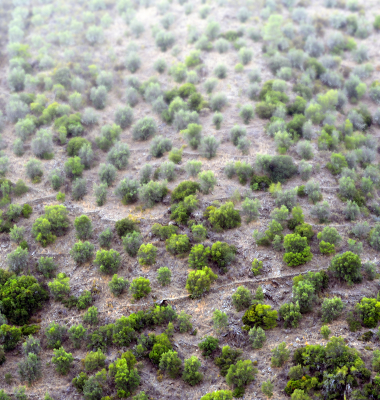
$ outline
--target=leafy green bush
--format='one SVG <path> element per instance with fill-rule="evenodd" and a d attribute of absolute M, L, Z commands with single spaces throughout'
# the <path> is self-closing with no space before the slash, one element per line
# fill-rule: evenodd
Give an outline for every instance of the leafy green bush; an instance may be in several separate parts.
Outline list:
<path fill-rule="evenodd" d="M 51 278 L 54 272 L 58 267 L 54 261 L 52 257 L 40 257 L 37 264 L 37 270 L 43 274 L 45 278 Z"/>
<path fill-rule="evenodd" d="M 200 189 L 200 185 L 196 182 L 190 181 L 182 181 L 172 192 L 171 198 L 172 202 L 176 201 L 180 201 L 184 200 L 184 198 L 190 195 L 195 195 L 197 191 L 201 190 Z"/>
<path fill-rule="evenodd" d="M 157 279 L 159 283 L 163 286 L 170 284 L 172 275 L 170 269 L 167 267 L 160 267 L 157 271 Z"/>
<path fill-rule="evenodd" d="M 349 251 L 340 255 L 336 255 L 331 261 L 330 269 L 338 279 L 344 280 L 350 284 L 361 282 L 362 278 L 361 271 L 361 261 L 358 255 L 357 255 Z"/>
<path fill-rule="evenodd" d="M 45 334 L 47 341 L 47 347 L 50 348 L 57 348 L 61 347 L 61 344 L 66 333 L 66 327 L 59 324 L 55 322 L 51 322 L 46 328 L 45 330 Z"/>
<path fill-rule="evenodd" d="M 189 256 L 188 263 L 189 263 L 189 267 L 195 269 L 201 269 L 206 266 L 207 266 L 210 255 L 211 252 L 209 247 L 205 247 L 201 244 L 197 244 L 199 245 L 194 245 L 191 249 Z"/>
<path fill-rule="evenodd" d="M 205 227 L 203 225 L 199 224 L 200 225 L 194 224 L 191 228 L 193 235 L 193 239 L 198 242 L 200 242 L 206 239 L 207 235 L 207 231 Z"/>
<path fill-rule="evenodd" d="M 205 157 L 209 159 L 215 157 L 220 144 L 220 141 L 213 136 L 206 136 L 201 140 L 200 147 L 200 154 Z"/>
<path fill-rule="evenodd" d="M 325 298 L 322 304 L 322 321 L 328 323 L 338 318 L 343 310 L 344 306 L 343 302 L 342 301 L 339 297 L 335 297 L 333 298 Z"/>
<path fill-rule="evenodd" d="M 232 202 L 228 202 L 218 208 L 214 207 L 216 206 L 211 206 L 207 208 L 205 215 L 208 219 L 212 226 L 218 231 L 226 229 L 231 229 L 240 226 L 241 222 L 240 212 L 234 209 L 234 205 Z"/>
<path fill-rule="evenodd" d="M 380 223 L 376 223 L 374 227 L 372 229 L 369 234 L 369 243 L 375 250 L 380 251 Z"/>
<path fill-rule="evenodd" d="M 123 243 L 123 247 L 126 252 L 132 257 L 136 256 L 139 250 L 139 249 L 143 242 L 142 235 L 138 232 L 134 231 L 131 233 L 129 233 L 125 235 L 122 239 Z"/>
<path fill-rule="evenodd" d="M 62 375 L 66 375 L 69 371 L 74 360 L 74 359 L 71 353 L 67 353 L 64 349 L 65 348 L 61 347 L 57 349 L 53 349 L 54 355 L 52 358 L 52 363 L 55 364 L 57 372 Z"/>
<path fill-rule="evenodd" d="M 279 312 L 280 315 L 284 321 L 284 324 L 285 328 L 291 327 L 294 328 L 298 327 L 300 321 L 302 317 L 302 315 L 300 312 L 300 306 L 298 302 L 294 303 L 285 303 L 280 307 Z"/>
<path fill-rule="evenodd" d="M 10 351 L 16 348 L 17 345 L 21 338 L 22 333 L 20 328 L 10 326 L 4 323 L 0 327 L 0 335 L 4 350 L 6 351 Z"/>
<path fill-rule="evenodd" d="M 142 277 L 140 277 L 132 280 L 129 290 L 133 295 L 134 299 L 139 299 L 146 296 L 151 292 L 150 283 L 149 279 L 146 279 Z"/>
<path fill-rule="evenodd" d="M 29 385 L 30 385 L 41 377 L 42 373 L 41 368 L 41 361 L 37 355 L 33 353 L 30 353 L 18 364 L 18 368 L 21 381 L 27 381 Z M 7 400 L 7 397 L 3 400 Z"/>
<path fill-rule="evenodd" d="M 233 393 L 234 397 L 242 397 L 245 391 L 245 387 L 250 383 L 255 380 L 256 375 L 258 372 L 257 368 L 254 367 L 251 360 L 238 360 L 236 363 L 231 365 L 226 376 L 226 381 L 229 386 L 236 387 Z"/>
<path fill-rule="evenodd" d="M 263 267 L 263 262 L 255 258 L 252 262 L 251 271 L 253 272 L 254 276 L 256 276 L 260 274 Z"/>
<path fill-rule="evenodd" d="M 34 312 L 42 307 L 43 303 L 48 299 L 48 293 L 39 284 L 33 276 L 16 276 L 8 271 L 2 270 L 0 273 L 0 300 L 3 304 L 2 308 L 2 312 L 11 323 L 21 325 L 26 324 Z"/>
<path fill-rule="evenodd" d="M 286 252 L 283 259 L 290 266 L 295 266 L 304 264 L 312 259 L 313 256 L 308 245 L 306 237 L 302 237 L 297 234 L 290 234 L 285 236 L 284 241 L 284 247 Z"/>
<path fill-rule="evenodd" d="M 15 250 L 8 254 L 7 259 L 7 263 L 10 271 L 16 273 L 17 275 L 24 270 L 25 270 L 28 264 L 29 254 L 27 249 L 23 249 L 22 247 L 18 246 Z"/>
<path fill-rule="evenodd" d="M 74 346 L 76 348 L 80 348 L 82 342 L 85 337 L 86 333 L 86 329 L 80 324 L 76 325 L 73 325 L 68 331 L 68 335 L 70 340 Z"/>
<path fill-rule="evenodd" d="M 271 351 L 273 355 L 271 359 L 271 365 L 275 367 L 279 367 L 283 366 L 290 356 L 290 350 L 286 348 L 286 342 L 282 342 L 272 350 Z"/>
<path fill-rule="evenodd" d="M 224 271 L 226 271 L 228 267 L 235 258 L 237 250 L 235 246 L 229 245 L 225 242 L 216 241 L 211 248 L 211 259 Z"/>
<path fill-rule="evenodd" d="M 198 346 L 202 352 L 203 357 L 208 357 L 212 355 L 213 352 L 219 348 L 219 341 L 218 339 L 211 336 L 207 336 L 202 342 L 198 343 Z"/>
<path fill-rule="evenodd" d="M 138 194 L 140 199 L 144 204 L 145 206 L 149 207 L 153 207 L 155 203 L 160 202 L 165 197 L 168 192 L 167 186 L 165 181 L 163 182 L 158 182 L 150 181 L 150 182 L 141 186 L 138 190 Z"/>
<path fill-rule="evenodd" d="M 202 270 L 191 271 L 188 276 L 186 283 L 186 288 L 190 293 L 192 298 L 198 298 L 202 296 L 205 292 L 209 290 L 212 282 L 216 280 L 218 276 L 212 272 L 212 270 L 208 266 L 202 268 Z"/>
<path fill-rule="evenodd" d="M 203 171 L 198 174 L 198 177 L 200 181 L 200 191 L 205 194 L 209 194 L 214 188 L 215 185 L 217 181 L 213 171 Z"/>
<path fill-rule="evenodd" d="M 96 256 L 94 262 L 99 268 L 102 273 L 108 274 L 112 274 L 116 273 L 120 265 L 121 261 L 120 253 L 112 249 L 110 250 L 101 250 L 97 251 Z"/>
<path fill-rule="evenodd" d="M 380 320 L 380 302 L 373 298 L 369 298 L 363 297 L 360 302 L 356 304 L 355 309 L 363 325 L 368 328 L 375 328 Z"/>
<path fill-rule="evenodd" d="M 173 379 L 177 377 L 180 373 L 182 365 L 182 360 L 178 357 L 178 353 L 171 350 L 168 350 L 170 351 L 163 353 L 160 359 L 159 366 L 160 370 L 165 372 Z"/>
<path fill-rule="evenodd" d="M 266 336 L 264 330 L 260 327 L 253 327 L 248 331 L 249 339 L 253 349 L 257 349 L 262 348 L 264 343 L 266 339 Z"/>
<path fill-rule="evenodd" d="M 252 295 L 250 291 L 245 287 L 240 285 L 232 295 L 231 298 L 232 298 L 232 302 L 237 311 L 240 311 L 250 306 L 252 299 Z"/>
<path fill-rule="evenodd" d="M 94 254 L 94 245 L 88 241 L 84 242 L 80 241 L 76 243 L 75 243 L 73 247 L 70 251 L 71 258 L 72 256 L 74 260 L 77 264 L 82 264 L 89 260 Z"/>
<path fill-rule="evenodd" d="M 189 358 L 184 360 L 184 368 L 182 376 L 182 378 L 184 381 L 192 386 L 194 386 L 199 383 L 203 380 L 203 374 L 198 371 L 201 366 L 200 362 L 196 356 L 192 356 Z"/>
<path fill-rule="evenodd" d="M 277 156 L 263 155 L 258 155 L 256 159 L 256 166 L 258 170 L 268 173 L 270 178 L 274 182 L 284 182 L 285 180 L 290 178 L 297 173 L 297 168 L 293 162 L 292 157 L 288 156 L 281 155 Z"/>
<path fill-rule="evenodd" d="M 98 324 L 98 311 L 97 307 L 93 306 L 92 307 L 88 307 L 90 308 L 83 314 L 83 322 L 91 325 L 95 325 Z"/>
<path fill-rule="evenodd" d="M 141 245 L 137 255 L 139 258 L 138 262 L 142 265 L 153 265 L 156 261 L 157 252 L 157 248 L 153 245 L 149 243 L 150 244 L 143 244 Z"/>
<path fill-rule="evenodd" d="M 243 316 L 242 320 L 244 324 L 243 329 L 248 330 L 252 327 L 262 327 L 266 330 L 271 329 L 277 326 L 276 320 L 278 316 L 277 311 L 271 309 L 271 305 L 258 304 L 254 304 L 250 306 Z"/>
<path fill-rule="evenodd" d="M 172 234 L 166 241 L 166 248 L 171 254 L 176 255 L 182 255 L 190 250 L 191 245 L 189 239 L 187 235 L 182 235 Z"/>

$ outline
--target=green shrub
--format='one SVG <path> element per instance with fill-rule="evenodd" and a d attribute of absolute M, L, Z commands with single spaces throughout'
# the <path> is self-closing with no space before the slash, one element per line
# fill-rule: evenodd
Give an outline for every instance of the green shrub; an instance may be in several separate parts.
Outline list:
<path fill-rule="evenodd" d="M 26 324 L 31 316 L 36 310 L 41 308 L 43 304 L 48 298 L 48 293 L 41 287 L 33 276 L 16 276 L 8 271 L 2 270 L 3 272 L 0 271 L 0 300 L 2 303 L 2 312 L 9 321 L 14 324 L 16 323 L 21 325 Z"/>
<path fill-rule="evenodd" d="M 70 283 L 69 285 L 70 278 L 65 275 L 67 274 L 63 273 L 59 273 L 55 279 L 51 282 L 48 283 L 49 288 L 53 296 L 56 300 L 62 300 L 64 296 L 68 295 L 70 292 Z"/>
<path fill-rule="evenodd" d="M 357 255 L 349 251 L 340 255 L 336 255 L 331 261 L 330 269 L 338 279 L 344 280 L 350 284 L 359 282 L 362 280 L 361 269 L 361 261 L 358 255 Z"/>
<path fill-rule="evenodd" d="M 277 326 L 276 320 L 278 316 L 277 311 L 273 310 L 272 312 L 270 305 L 256 304 L 251 305 L 242 318 L 244 324 L 243 329 L 248 330 L 252 327 L 262 327 L 266 330 L 271 329 Z"/>
<path fill-rule="evenodd" d="M 95 140 L 97 145 L 101 150 L 106 151 L 107 151 L 119 140 L 121 132 L 121 127 L 115 124 L 111 125 L 106 125 L 102 126 L 100 133 L 100 134 Z"/>
<path fill-rule="evenodd" d="M 91 238 L 93 233 L 92 224 L 92 223 L 89 217 L 85 215 L 81 215 L 80 217 L 76 217 L 74 222 L 74 226 L 76 230 L 76 234 L 77 238 L 83 240 Z"/>
<path fill-rule="evenodd" d="M 30 385 L 37 380 L 42 376 L 41 365 L 41 361 L 37 355 L 30 352 L 18 365 L 18 369 L 21 381 L 27 381 L 29 385 Z"/>
<path fill-rule="evenodd" d="M 331 332 L 331 330 L 325 325 L 322 326 L 320 331 L 323 337 L 323 338 L 327 340 Z"/>
<path fill-rule="evenodd" d="M 156 223 L 152 226 L 152 234 L 161 238 L 162 240 L 167 239 L 178 231 L 178 227 L 174 225 L 167 225 L 167 226 Z"/>
<path fill-rule="evenodd" d="M 23 180 L 19 179 L 15 184 L 15 185 L 13 188 L 13 194 L 17 197 L 21 196 L 29 191 L 29 188 L 28 188 Z M 25 218 L 29 218 L 27 217 L 24 215 Z M 24 208 L 26 205 L 25 203 Z M 30 207 L 29 204 L 28 206 Z"/>
<path fill-rule="evenodd" d="M 225 272 L 227 268 L 235 258 L 236 253 L 237 251 L 236 247 L 232 245 L 228 245 L 227 243 L 218 241 L 212 245 L 211 250 L 211 259 Z"/>
<path fill-rule="evenodd" d="M 137 255 L 139 258 L 138 260 L 141 265 L 153 265 L 156 261 L 157 252 L 157 248 L 153 245 L 149 243 L 150 244 L 143 244 L 141 245 Z"/>
<path fill-rule="evenodd" d="M 333 227 L 325 226 L 322 232 L 319 232 L 317 236 L 319 240 L 336 245 L 339 245 L 342 239 L 337 230 Z"/>
<path fill-rule="evenodd" d="M 257 349 L 262 348 L 264 343 L 266 339 L 265 331 L 260 327 L 253 327 L 249 330 L 248 335 L 249 333 L 249 339 L 253 349 Z"/>
<path fill-rule="evenodd" d="M 232 392 L 227 390 L 218 390 L 220 391 L 215 391 L 211 393 L 206 394 L 203 396 L 202 396 L 200 400 L 232 400 Z"/>
<path fill-rule="evenodd" d="M 286 263 L 290 266 L 295 266 L 304 264 L 312 259 L 313 256 L 310 250 L 310 248 L 307 244 L 307 238 L 296 234 L 285 235 L 284 242 L 284 247 L 286 252 L 283 258 Z"/>
<path fill-rule="evenodd" d="M 47 347 L 50 348 L 57 348 L 61 347 L 61 344 L 63 340 L 64 336 L 66 332 L 66 327 L 59 324 L 55 322 L 51 322 L 46 328 L 45 330 L 45 334 L 47 341 Z"/>
<path fill-rule="evenodd" d="M 71 353 L 67 353 L 62 346 L 58 349 L 53 349 L 54 355 L 52 358 L 52 363 L 55 364 L 57 372 L 62 375 L 66 375 L 69 371 L 71 367 L 72 363 L 74 359 Z"/>
<path fill-rule="evenodd" d="M 369 234 L 369 243 L 375 250 L 380 251 L 380 223 L 376 223 L 375 225 L 372 229 Z"/>
<path fill-rule="evenodd" d="M 291 327 L 294 328 L 298 327 L 300 321 L 302 317 L 302 315 L 300 312 L 300 306 L 298 302 L 294 303 L 285 303 L 280 307 L 279 312 L 280 315 L 284 321 L 284 324 L 285 328 Z"/>
<path fill-rule="evenodd" d="M 165 197 L 168 192 L 167 186 L 165 181 L 163 182 L 158 182 L 150 181 L 150 182 L 141 186 L 138 190 L 138 194 L 140 199 L 144 204 L 145 206 L 149 207 L 153 207 L 156 203 L 161 201 Z"/>
<path fill-rule="evenodd" d="M 198 177 L 200 181 L 200 191 L 205 194 L 208 194 L 213 190 L 217 180 L 215 176 L 213 171 L 203 171 L 198 174 Z"/>
<path fill-rule="evenodd" d="M 254 367 L 251 360 L 238 360 L 236 363 L 231 365 L 226 376 L 226 380 L 227 384 L 231 387 L 236 387 L 233 393 L 234 397 L 241 397 L 244 395 L 245 389 L 244 387 L 250 383 L 255 380 L 256 375 L 258 372 L 257 368 Z"/>
<path fill-rule="evenodd" d="M 37 264 L 37 270 L 43 274 L 45 278 L 51 278 L 54 272 L 58 267 L 55 263 L 52 257 L 40 257 Z"/>
<path fill-rule="evenodd" d="M 31 179 L 33 183 L 39 183 L 43 174 L 42 163 L 40 160 L 34 159 L 30 159 L 26 164 L 26 170 L 27 176 Z"/>
<path fill-rule="evenodd" d="M 79 349 L 85 337 L 86 333 L 86 329 L 80 324 L 76 325 L 73 325 L 68 331 L 69 338 L 76 349 Z"/>
<path fill-rule="evenodd" d="M 335 245 L 324 241 L 322 240 L 319 245 L 320 252 L 323 254 L 327 254 L 327 255 L 331 254 L 335 254 Z"/>
<path fill-rule="evenodd" d="M 271 365 L 275 367 L 280 367 L 284 365 L 285 363 L 289 358 L 290 354 L 290 350 L 286 348 L 286 343 L 282 342 L 272 350 L 271 351 L 273 355 L 271 359 Z"/>
<path fill-rule="evenodd" d="M 211 224 L 213 228 L 219 231 L 226 229 L 231 229 L 240 226 L 241 222 L 240 212 L 234 209 L 234 206 L 232 202 L 228 202 L 218 208 L 211 206 L 207 208 L 208 219 Z"/>
<path fill-rule="evenodd" d="M 202 268 L 202 270 L 191 271 L 188 276 L 186 283 L 186 288 L 190 293 L 192 298 L 198 298 L 202 296 L 205 292 L 209 290 L 212 282 L 216 280 L 218 276 L 212 272 L 212 270 L 208 266 Z"/>
<path fill-rule="evenodd" d="M 200 242 L 206 239 L 207 235 L 207 231 L 205 227 L 204 226 L 200 224 L 198 225 L 194 224 L 191 228 L 193 235 L 193 239 L 198 242 Z"/>
<path fill-rule="evenodd" d="M 129 289 L 135 299 L 139 299 L 143 297 L 146 297 L 151 291 L 150 283 L 149 279 L 146 279 L 142 277 L 140 277 L 132 280 L 131 284 Z"/>
<path fill-rule="evenodd" d="M 84 165 L 81 162 L 81 161 L 80 157 L 76 156 L 68 159 L 65 163 L 64 169 L 65 169 L 66 174 L 69 178 L 73 180 L 74 179 L 82 176 L 82 173 L 84 169 Z"/>
<path fill-rule="evenodd" d="M 220 141 L 213 136 L 206 136 L 201 140 L 200 147 L 200 154 L 205 157 L 209 159 L 215 157 L 220 144 Z"/>
<path fill-rule="evenodd" d="M 232 302 L 237 311 L 240 311 L 250 306 L 252 299 L 252 295 L 250 291 L 245 287 L 240 285 L 232 295 L 231 298 L 232 298 Z"/>
<path fill-rule="evenodd" d="M 98 351 L 87 353 L 85 358 L 84 359 L 84 366 L 86 371 L 93 371 L 99 368 L 104 367 L 106 357 L 101 350 L 101 349 L 96 350 Z"/>
<path fill-rule="evenodd" d="M 126 234 L 131 233 L 135 231 L 139 232 L 139 229 L 137 225 L 137 222 L 129 218 L 125 218 L 120 220 L 115 223 L 115 228 L 117 233 L 119 237 L 124 237 Z"/>
<path fill-rule="evenodd" d="M 375 328 L 380 320 L 380 302 L 373 298 L 369 298 L 363 297 L 360 302 L 355 305 L 355 310 L 359 317 L 361 322 L 365 327 L 370 328 Z"/>
<path fill-rule="evenodd" d="M 212 353 L 218 349 L 219 347 L 219 341 L 218 339 L 211 336 L 207 336 L 202 342 L 198 343 L 198 346 L 202 352 L 203 357 L 208 357 L 212 355 Z"/>
<path fill-rule="evenodd" d="M 263 262 L 255 258 L 252 263 L 251 270 L 253 272 L 254 276 L 256 276 L 260 274 L 263 267 Z"/>
<path fill-rule="evenodd" d="M 91 146 L 91 144 L 87 139 L 80 137 L 76 137 L 69 140 L 71 141 L 68 142 L 66 150 L 68 155 L 71 157 L 78 156 L 79 154 L 80 149 L 85 145 L 87 145 Z"/>
<path fill-rule="evenodd" d="M 170 269 L 167 267 L 160 267 L 157 271 L 157 279 L 161 286 L 166 286 L 170 284 L 171 282 L 171 277 L 172 275 Z"/>
<path fill-rule="evenodd" d="M 188 263 L 189 263 L 189 267 L 195 269 L 201 269 L 209 264 L 208 263 L 208 262 L 210 255 L 211 252 L 209 247 L 205 247 L 201 244 L 197 244 L 199 245 L 194 245 L 191 249 L 189 256 Z"/>
<path fill-rule="evenodd" d="M 293 162 L 292 157 L 282 155 L 278 156 L 262 155 L 258 155 L 256 159 L 256 166 L 258 170 L 268 173 L 270 178 L 274 182 L 284 182 L 285 180 L 290 178 L 297 173 L 297 168 Z"/>
<path fill-rule="evenodd" d="M 4 350 L 6 351 L 10 351 L 16 348 L 17 345 L 21 338 L 22 333 L 20 328 L 10 326 L 6 324 L 2 324 L 0 327 L 0 335 Z"/>
<path fill-rule="evenodd" d="M 109 288 L 111 292 L 115 297 L 120 296 L 123 292 L 129 285 L 129 284 L 128 280 L 122 277 L 118 277 L 118 275 L 114 274 L 111 280 L 108 284 Z"/>
<path fill-rule="evenodd" d="M 14 273 L 18 274 L 24 270 L 25 270 L 28 264 L 29 254 L 27 249 L 23 249 L 22 247 L 18 246 L 15 250 L 8 254 L 7 258 L 7 262 L 9 270 Z"/>
<path fill-rule="evenodd" d="M 189 358 L 184 360 L 184 368 L 182 376 L 182 379 L 187 383 L 192 386 L 194 386 L 199 383 L 203 380 L 203 374 L 198 371 L 201 366 L 200 362 L 196 356 L 192 356 Z"/>
<path fill-rule="evenodd" d="M 295 302 L 299 303 L 299 312 L 304 313 L 311 311 L 312 309 L 315 298 L 315 290 L 316 292 L 314 285 L 310 281 L 306 280 L 307 281 L 300 281 L 297 285 L 293 285 L 292 291 L 293 295 L 293 298 Z"/>
<path fill-rule="evenodd" d="M 171 254 L 176 255 L 182 255 L 186 253 L 190 250 L 191 245 L 189 239 L 187 235 L 182 235 L 172 234 L 166 241 L 166 250 L 170 252 Z"/>
<path fill-rule="evenodd" d="M 338 318 L 343 310 L 344 306 L 343 302 L 342 301 L 339 297 L 335 297 L 333 298 L 325 298 L 322 305 L 322 321 L 325 322 L 329 323 L 334 320 Z"/>
<path fill-rule="evenodd" d="M 122 239 L 123 243 L 123 247 L 126 252 L 132 257 L 136 256 L 143 241 L 142 236 L 139 232 L 134 231 L 131 233 L 129 233 L 125 235 Z"/>
<path fill-rule="evenodd" d="M 120 265 L 121 261 L 120 253 L 112 249 L 110 250 L 101 250 L 97 251 L 96 256 L 94 262 L 99 268 L 102 273 L 109 274 L 113 274 L 117 272 Z"/>
<path fill-rule="evenodd" d="M 83 316 L 83 322 L 92 325 L 97 325 L 98 323 L 98 308 L 94 306 L 90 307 L 89 308 Z"/>
<path fill-rule="evenodd" d="M 171 200 L 174 202 L 175 201 L 180 201 L 184 200 L 184 198 L 190 195 L 195 195 L 197 191 L 201 190 L 200 189 L 200 185 L 196 182 L 190 181 L 183 181 L 174 189 L 171 196 Z"/>

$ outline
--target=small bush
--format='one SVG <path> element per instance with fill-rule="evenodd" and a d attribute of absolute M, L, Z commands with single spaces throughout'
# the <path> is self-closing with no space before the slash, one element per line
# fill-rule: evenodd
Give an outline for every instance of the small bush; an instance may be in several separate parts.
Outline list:
<path fill-rule="evenodd" d="M 160 267 L 157 271 L 157 279 L 161 286 L 166 286 L 170 284 L 171 282 L 171 277 L 172 275 L 170 269 L 167 267 Z"/>
<path fill-rule="evenodd" d="M 302 314 L 300 312 L 300 306 L 298 302 L 294 303 L 285 303 L 280 307 L 279 312 L 280 315 L 283 319 L 285 328 L 291 327 L 294 328 L 298 327 L 299 323 L 299 322 L 302 318 Z"/>
<path fill-rule="evenodd" d="M 172 141 L 169 139 L 162 136 L 156 136 L 152 141 L 150 147 L 150 152 L 152 156 L 157 157 L 161 157 L 163 156 L 165 152 L 170 151 L 172 148 Z"/>
<path fill-rule="evenodd" d="M 289 358 L 290 354 L 290 350 L 286 348 L 286 343 L 282 342 L 272 350 L 271 351 L 273 355 L 271 359 L 271 363 L 273 367 L 280 367 L 284 365 L 285 363 Z"/>
<path fill-rule="evenodd" d="M 110 250 L 103 250 L 97 251 L 95 260 L 94 261 L 95 264 L 98 265 L 101 272 L 107 274 L 112 274 L 116 273 L 120 265 L 121 261 L 120 253 L 112 249 Z"/>
<path fill-rule="evenodd" d="M 81 264 L 89 260 L 93 255 L 94 249 L 94 245 L 87 241 L 85 242 L 78 241 L 80 242 L 75 243 L 73 247 L 70 252 L 70 253 L 76 263 Z"/>
<path fill-rule="evenodd" d="M 124 251 L 125 250 L 132 258 L 136 256 L 143 241 L 142 236 L 139 232 L 133 231 L 134 232 L 128 233 L 122 238 Z"/>
<path fill-rule="evenodd" d="M 139 184 L 137 180 L 131 179 L 129 178 L 125 178 L 119 182 L 119 184 L 115 190 L 115 195 L 120 198 L 123 204 L 128 204 L 136 202 L 138 198 L 138 189 L 140 185 Z M 141 171 L 145 171 L 147 169 L 142 169 Z"/>
<path fill-rule="evenodd" d="M 83 199 L 83 198 L 87 193 L 87 182 L 85 178 L 77 178 L 73 181 L 72 190 L 72 197 L 74 200 L 78 200 Z"/>
<path fill-rule="evenodd" d="M 323 201 L 313 206 L 310 212 L 311 216 L 319 220 L 320 223 L 326 222 L 329 220 L 330 214 L 330 207 L 328 202 L 327 201 Z"/>
<path fill-rule="evenodd" d="M 106 87 L 101 85 L 102 86 L 96 87 L 98 88 L 93 87 L 91 90 L 90 94 L 90 98 L 93 103 L 94 107 L 97 109 L 104 109 L 106 105 L 107 101 L 107 89 Z"/>
<path fill-rule="evenodd" d="M 67 353 L 62 346 L 58 349 L 53 349 L 54 355 L 52 358 L 52 362 L 56 367 L 56 371 L 62 375 L 66 375 L 69 371 L 71 367 L 71 365 L 74 360 L 71 353 Z"/>
<path fill-rule="evenodd" d="M 118 108 L 115 113 L 115 123 L 123 129 L 125 129 L 129 127 L 132 123 L 133 119 L 133 109 L 127 106 L 122 108 Z"/>
<path fill-rule="evenodd" d="M 84 313 L 83 318 L 83 322 L 91 325 L 95 325 L 98 324 L 98 311 L 97 307 L 93 306 L 92 307 L 88 307 L 90 308 Z"/>
<path fill-rule="evenodd" d="M 83 240 L 91 238 L 93 233 L 92 223 L 89 217 L 85 215 L 83 215 L 79 217 L 76 217 L 74 222 L 74 226 L 76 230 L 76 234 L 77 238 Z"/>
<path fill-rule="evenodd" d="M 236 291 L 232 296 L 232 302 L 237 311 L 240 311 L 250 306 L 252 299 L 252 295 L 248 289 L 243 286 L 239 286 L 236 290 Z"/>
<path fill-rule="evenodd" d="M 322 321 L 325 322 L 329 323 L 334 320 L 338 318 L 341 314 L 342 310 L 343 312 L 344 305 L 342 301 L 339 297 L 335 297 L 330 299 L 329 298 L 325 298 L 322 305 Z"/>
<path fill-rule="evenodd" d="M 350 284 L 362 281 L 362 277 L 360 272 L 361 268 L 361 262 L 359 256 L 353 253 L 348 251 L 340 255 L 336 255 L 331 261 L 330 269 L 338 279 L 344 280 Z"/>
<path fill-rule="evenodd" d="M 212 282 L 217 279 L 218 276 L 212 272 L 212 270 L 208 267 L 203 267 L 202 270 L 192 271 L 189 273 L 186 284 L 186 288 L 189 292 L 193 298 L 198 298 L 202 296 L 205 292 L 209 290 Z"/>
<path fill-rule="evenodd" d="M 100 181 L 110 187 L 116 178 L 116 176 L 117 170 L 114 165 L 110 164 L 105 164 L 103 163 L 99 165 L 99 169 L 98 173 Z"/>
<path fill-rule="evenodd" d="M 145 297 L 151 292 L 150 283 L 149 279 L 145 279 L 145 278 L 140 277 L 132 280 L 131 284 L 129 289 L 135 299 L 139 299 L 143 297 Z"/>
<path fill-rule="evenodd" d="M 55 263 L 52 257 L 40 257 L 37 264 L 37 270 L 43 274 L 45 278 L 50 278 L 53 276 L 54 272 L 58 267 Z"/>
<path fill-rule="evenodd" d="M 210 107 L 212 110 L 213 111 L 221 111 L 222 108 L 228 103 L 226 95 L 223 93 L 217 93 L 211 97 L 210 103 Z"/>
<path fill-rule="evenodd" d="M 203 171 L 198 174 L 198 177 L 200 181 L 200 185 L 199 187 L 201 192 L 205 194 L 207 194 L 214 189 L 214 187 L 217 181 L 212 171 Z"/>
<path fill-rule="evenodd" d="M 218 339 L 211 336 L 207 336 L 202 342 L 198 343 L 198 346 L 202 352 L 203 357 L 208 357 L 212 355 L 212 353 L 218 349 L 219 347 L 219 341 Z"/>
<path fill-rule="evenodd" d="M 156 133 L 157 129 L 156 123 L 154 119 L 151 117 L 144 117 L 136 122 L 136 124 L 132 127 L 132 131 L 133 139 L 136 140 L 146 140 L 148 139 Z"/>
<path fill-rule="evenodd" d="M 129 284 L 128 280 L 122 277 L 118 277 L 118 275 L 114 274 L 111 280 L 108 284 L 110 291 L 113 295 L 117 297 L 120 296 L 129 285 Z"/>

